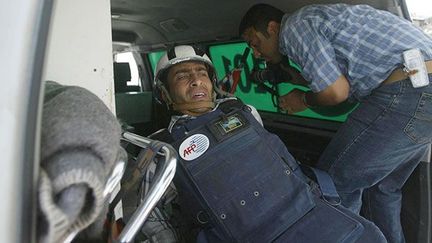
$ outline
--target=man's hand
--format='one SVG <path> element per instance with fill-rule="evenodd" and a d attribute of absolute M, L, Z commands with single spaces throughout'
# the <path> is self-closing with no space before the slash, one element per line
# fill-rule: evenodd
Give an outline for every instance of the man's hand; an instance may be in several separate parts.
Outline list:
<path fill-rule="evenodd" d="M 346 100 L 349 94 L 350 85 L 348 81 L 342 74 L 335 82 L 320 92 L 315 93 L 309 92 L 306 93 L 298 89 L 293 90 L 289 93 L 279 98 L 279 107 L 284 110 L 291 114 L 302 111 L 309 107 L 320 106 L 329 106 L 336 105 Z"/>
<path fill-rule="evenodd" d="M 305 94 L 305 92 L 298 89 L 293 90 L 287 94 L 279 97 L 279 107 L 283 110 L 287 111 L 288 114 L 291 114 L 299 112 L 304 110 L 308 108 L 305 104 L 303 98 Z"/>

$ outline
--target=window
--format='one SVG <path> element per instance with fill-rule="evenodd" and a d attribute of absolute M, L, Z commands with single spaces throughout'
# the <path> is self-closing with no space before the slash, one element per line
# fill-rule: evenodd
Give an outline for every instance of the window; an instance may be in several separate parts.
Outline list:
<path fill-rule="evenodd" d="M 114 60 L 116 62 L 125 62 L 129 63 L 131 74 L 131 80 L 128 82 L 127 83 L 128 86 L 133 86 L 131 85 L 137 86 L 141 86 L 139 77 L 138 68 L 137 64 L 133 56 L 132 52 L 125 52 L 123 53 L 119 53 L 115 55 Z"/>
<path fill-rule="evenodd" d="M 260 111 L 275 112 L 280 112 L 274 105 L 272 101 L 276 99 L 265 89 L 260 87 L 255 83 L 251 82 L 250 74 L 255 66 L 260 65 L 259 60 L 255 59 L 250 52 L 246 63 L 243 67 L 241 76 L 234 94 L 246 103 L 252 105 Z M 209 53 L 216 70 L 219 79 L 223 79 L 229 71 L 238 66 L 247 45 L 244 41 L 237 43 L 225 43 L 218 45 L 212 45 L 209 49 Z M 345 121 L 348 115 L 358 105 L 351 103 L 345 102 L 336 106 L 318 107 L 300 112 L 294 115 L 297 116 L 341 122 Z M 284 82 L 277 85 L 277 91 L 279 95 L 286 94 L 294 88 L 304 89 L 306 88 Z M 268 82 L 266 85 L 271 86 Z"/>
<path fill-rule="evenodd" d="M 406 0 L 408 11 L 412 20 L 414 24 L 424 30 L 428 35 L 432 37 L 432 2 L 428 1 L 420 0 Z"/>

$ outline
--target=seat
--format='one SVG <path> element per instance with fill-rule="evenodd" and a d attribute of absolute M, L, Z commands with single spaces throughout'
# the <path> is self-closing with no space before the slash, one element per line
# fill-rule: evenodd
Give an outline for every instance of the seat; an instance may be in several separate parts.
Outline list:
<path fill-rule="evenodd" d="M 141 135 L 147 134 L 149 129 L 149 122 L 151 121 L 152 113 L 152 91 L 142 91 L 139 85 L 127 85 L 127 82 L 131 80 L 131 72 L 129 63 L 125 62 L 113 62 L 114 73 L 115 93 L 116 115 L 122 123 L 134 128 L 131 130 Z"/>
<path fill-rule="evenodd" d="M 432 236 L 432 179 L 431 156 L 431 146 L 429 143 L 429 149 L 420 163 L 411 175 L 405 184 L 402 189 L 402 198 L 401 221 L 406 241 L 414 243 L 431 242 Z"/>
<path fill-rule="evenodd" d="M 116 112 L 117 117 L 122 121 L 130 125 L 133 125 L 141 123 L 146 123 L 151 121 L 152 109 L 152 91 L 145 91 L 143 92 L 135 92 L 119 93 L 115 94 Z"/>

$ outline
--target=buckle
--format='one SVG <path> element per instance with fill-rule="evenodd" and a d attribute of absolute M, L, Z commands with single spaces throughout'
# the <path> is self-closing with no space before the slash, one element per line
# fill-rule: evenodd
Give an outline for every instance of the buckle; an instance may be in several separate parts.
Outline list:
<path fill-rule="evenodd" d="M 405 76 L 408 77 L 417 73 L 418 73 L 419 70 L 415 69 L 410 69 L 404 65 L 403 64 L 402 70 Z"/>

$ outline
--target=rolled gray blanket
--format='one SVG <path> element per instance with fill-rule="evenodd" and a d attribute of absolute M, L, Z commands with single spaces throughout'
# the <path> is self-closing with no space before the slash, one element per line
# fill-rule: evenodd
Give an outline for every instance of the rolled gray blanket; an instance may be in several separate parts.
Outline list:
<path fill-rule="evenodd" d="M 105 184 L 116 161 L 125 159 L 126 155 L 120 144 L 121 128 L 114 115 L 96 95 L 83 88 L 75 86 L 64 86 L 48 80 L 45 87 L 45 96 L 43 110 L 41 138 L 41 170 L 39 186 L 39 205 L 40 209 L 38 231 L 39 242 L 62 242 L 92 224 L 105 209 L 106 200 L 103 195 Z"/>

